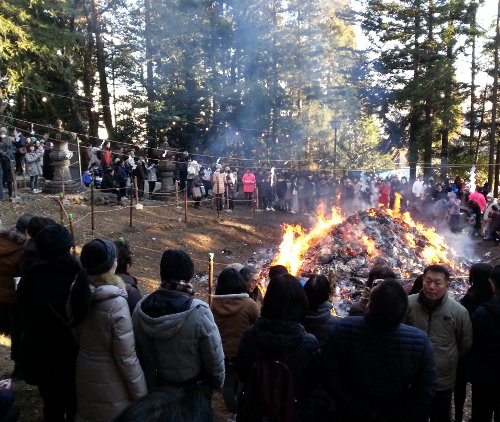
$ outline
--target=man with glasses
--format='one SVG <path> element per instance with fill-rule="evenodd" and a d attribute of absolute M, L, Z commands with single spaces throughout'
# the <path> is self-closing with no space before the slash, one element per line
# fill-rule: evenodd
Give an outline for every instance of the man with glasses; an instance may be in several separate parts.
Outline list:
<path fill-rule="evenodd" d="M 423 287 L 420 293 L 409 296 L 409 308 L 406 321 L 409 325 L 419 328 L 427 333 L 432 344 L 437 368 L 437 388 L 436 395 L 431 405 L 430 412 L 430 422 L 451 422 L 451 404 L 452 392 L 456 377 L 457 365 L 460 358 L 470 351 L 472 344 L 472 328 L 468 311 L 460 304 L 448 296 L 450 274 L 446 268 L 440 265 L 430 265 L 424 269 Z"/>

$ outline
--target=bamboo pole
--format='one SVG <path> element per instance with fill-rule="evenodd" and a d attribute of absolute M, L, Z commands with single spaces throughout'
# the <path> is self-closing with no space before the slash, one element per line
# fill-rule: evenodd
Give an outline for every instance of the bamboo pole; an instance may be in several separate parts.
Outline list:
<path fill-rule="evenodd" d="M 208 295 L 209 305 L 211 305 L 212 301 L 213 280 L 214 276 L 214 253 L 209 253 L 209 276 L 208 291 Z"/>

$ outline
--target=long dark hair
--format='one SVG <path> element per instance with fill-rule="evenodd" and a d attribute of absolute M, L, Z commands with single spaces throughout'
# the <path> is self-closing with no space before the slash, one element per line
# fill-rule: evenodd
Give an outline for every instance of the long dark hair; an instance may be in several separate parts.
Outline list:
<path fill-rule="evenodd" d="M 246 284 L 244 279 L 240 273 L 236 269 L 232 268 L 225 268 L 220 274 L 218 278 L 216 287 L 215 292 L 216 295 L 224 295 L 246 293 Z"/>
<path fill-rule="evenodd" d="M 308 307 L 308 300 L 303 288 L 297 278 L 289 274 L 285 274 L 273 278 L 270 282 L 262 305 L 261 316 L 268 319 L 289 321 L 302 322 L 305 317 Z"/>
<path fill-rule="evenodd" d="M 491 265 L 484 263 L 476 263 L 470 268 L 469 275 L 469 282 L 471 286 L 466 294 L 469 296 L 471 308 L 470 311 L 474 310 L 493 297 L 493 290 L 489 281 L 493 268 Z"/>

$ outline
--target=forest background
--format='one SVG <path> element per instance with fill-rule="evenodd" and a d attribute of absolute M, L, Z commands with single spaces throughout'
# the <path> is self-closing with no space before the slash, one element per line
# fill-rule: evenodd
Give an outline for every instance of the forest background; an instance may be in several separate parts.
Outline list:
<path fill-rule="evenodd" d="M 65 129 L 78 133 L 81 140 L 100 146 L 103 137 L 120 144 L 156 147 L 166 135 L 171 146 L 212 157 L 223 156 L 271 163 L 280 168 L 306 168 L 323 172 L 334 169 L 368 171 L 394 168 L 392 151 L 403 148 L 407 150 L 411 178 L 419 171 L 438 177 L 465 175 L 474 163 L 480 178 L 499 185 L 500 144 L 497 137 L 498 67 L 499 40 L 497 10 L 488 11 L 493 25 L 478 25 L 477 12 L 485 4 L 477 0 L 369 0 L 353 6 L 348 0 L 323 1 L 273 0 L 64 0 L 7 0 L 0 3 L 0 118 L 4 124 L 40 134 L 51 130 L 57 118 L 63 120 Z M 356 44 L 356 26 L 361 27 L 366 41 L 361 50 Z M 468 81 L 456 77 L 468 73 Z"/>

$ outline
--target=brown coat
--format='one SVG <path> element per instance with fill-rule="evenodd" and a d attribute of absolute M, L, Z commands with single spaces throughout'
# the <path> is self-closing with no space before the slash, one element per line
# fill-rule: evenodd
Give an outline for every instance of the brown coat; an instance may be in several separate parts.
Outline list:
<path fill-rule="evenodd" d="M 24 245 L 27 238 L 13 229 L 6 231 L 0 231 L 0 303 L 16 303 L 16 297 L 14 277 L 20 276 L 20 264 L 24 250 Z"/>
<path fill-rule="evenodd" d="M 134 336 L 132 329 L 132 323 L 123 282 L 116 275 L 104 274 L 97 280 L 91 278 L 91 282 L 99 285 L 93 289 L 89 312 L 82 323 L 75 331 L 80 346 L 76 366 L 77 414 L 77 421 L 109 422 L 133 401 L 147 394 L 147 390 L 144 374 L 136 355 Z"/>
<path fill-rule="evenodd" d="M 222 339 L 224 354 L 227 357 L 236 357 L 240 341 L 243 334 L 258 318 L 260 313 L 256 302 L 250 298 L 248 294 L 244 293 L 243 294 L 221 295 L 214 295 L 213 298 L 211 308 Z"/>

